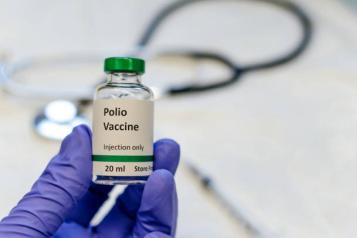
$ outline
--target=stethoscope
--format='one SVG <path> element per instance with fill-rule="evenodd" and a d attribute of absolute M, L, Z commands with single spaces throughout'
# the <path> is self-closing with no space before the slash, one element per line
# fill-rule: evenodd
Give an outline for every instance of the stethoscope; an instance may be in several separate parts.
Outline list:
<path fill-rule="evenodd" d="M 229 86 L 240 80 L 245 74 L 275 67 L 288 63 L 296 58 L 304 52 L 312 38 L 312 24 L 310 19 L 302 9 L 293 2 L 278 0 L 249 0 L 252 2 L 260 2 L 273 5 L 289 13 L 296 18 L 300 25 L 302 30 L 302 37 L 296 46 L 289 52 L 279 57 L 259 63 L 247 65 L 238 65 L 227 57 L 218 53 L 196 50 L 167 50 L 150 52 L 147 47 L 160 26 L 174 13 L 183 8 L 189 5 L 211 0 L 180 0 L 172 3 L 165 7 L 151 20 L 139 39 L 135 47 L 124 54 L 144 58 L 148 61 L 164 57 L 186 58 L 195 61 L 209 60 L 227 68 L 230 73 L 226 78 L 222 78 L 218 80 L 204 84 L 200 84 L 188 83 L 180 86 L 174 85 L 164 88 L 158 88 L 154 89 L 157 98 L 161 98 L 205 92 Z M 46 87 L 34 87 L 30 85 L 26 85 L 14 79 L 16 75 L 31 67 L 41 67 L 53 64 L 65 64 L 96 61 L 105 57 L 100 55 L 69 55 L 69 56 L 54 58 L 34 58 L 0 66 L 0 80 L 4 89 L 7 93 L 31 99 L 48 99 L 53 100 L 44 107 L 34 119 L 34 128 L 37 133 L 45 138 L 60 140 L 72 130 L 72 128 L 79 124 L 89 124 L 86 118 L 82 113 L 85 107 L 91 104 L 93 94 L 94 86 L 83 87 L 79 90 L 75 89 L 65 89 Z M 248 220 L 244 214 L 240 214 L 235 207 L 231 205 L 220 196 L 212 182 L 208 177 L 204 175 L 192 165 L 187 164 L 191 172 L 198 177 L 203 187 L 214 195 L 231 213 L 235 218 L 248 229 L 252 235 L 259 236 L 261 232 Z"/>
<path fill-rule="evenodd" d="M 296 47 L 286 54 L 276 58 L 259 63 L 248 65 L 238 65 L 227 57 L 218 53 L 196 50 L 168 50 L 152 52 L 148 51 L 147 47 L 160 26 L 174 13 L 183 8 L 189 5 L 211 0 L 184 0 L 171 3 L 165 7 L 151 20 L 139 39 L 135 47 L 125 54 L 144 58 L 149 61 L 164 57 L 169 57 L 186 58 L 195 61 L 210 60 L 226 68 L 230 72 L 228 76 L 206 84 L 201 84 L 188 83 L 180 86 L 174 85 L 164 88 L 155 88 L 157 98 L 161 98 L 174 96 L 204 92 L 229 86 L 240 80 L 245 74 L 265 69 L 276 67 L 287 63 L 298 57 L 306 48 L 312 36 L 312 25 L 310 19 L 300 7 L 294 3 L 289 1 L 271 0 L 249 0 L 252 1 L 271 4 L 289 13 L 295 17 L 301 26 L 302 32 L 302 36 Z M 91 103 L 94 86 L 81 87 L 81 90 L 70 88 L 60 88 L 33 86 L 22 83 L 25 79 L 19 80 L 14 80 L 15 76 L 27 69 L 35 67 L 45 67 L 52 64 L 66 64 L 82 62 L 89 62 L 104 58 L 104 56 L 94 55 L 69 55 L 64 57 L 38 58 L 33 58 L 10 64 L 3 65 L 0 69 L 0 73 L 3 89 L 10 94 L 31 99 L 39 99 L 56 100 L 47 104 L 38 114 L 34 120 L 34 128 L 37 133 L 45 138 L 60 140 L 71 131 L 74 126 L 83 123 L 88 123 L 87 119 L 82 115 L 83 108 Z"/>

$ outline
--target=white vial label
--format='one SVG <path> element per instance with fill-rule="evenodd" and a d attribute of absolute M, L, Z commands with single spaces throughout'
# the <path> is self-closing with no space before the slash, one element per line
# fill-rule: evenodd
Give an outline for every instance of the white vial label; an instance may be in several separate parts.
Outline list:
<path fill-rule="evenodd" d="M 152 173 L 153 167 L 153 101 L 121 99 L 99 99 L 94 101 L 93 126 L 93 176 L 100 176 L 133 177 L 133 181 L 138 176 L 148 176 Z"/>

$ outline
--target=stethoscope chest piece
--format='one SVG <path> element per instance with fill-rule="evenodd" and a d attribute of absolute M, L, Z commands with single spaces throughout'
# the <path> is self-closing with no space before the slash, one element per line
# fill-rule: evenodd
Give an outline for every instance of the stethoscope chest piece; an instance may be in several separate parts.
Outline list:
<path fill-rule="evenodd" d="M 74 127 L 80 124 L 88 124 L 88 120 L 79 114 L 78 110 L 75 104 L 69 101 L 63 100 L 57 100 L 51 102 L 47 104 L 41 112 L 35 117 L 34 122 L 34 128 L 37 133 L 44 138 L 56 140 L 61 140 L 71 132 Z"/>

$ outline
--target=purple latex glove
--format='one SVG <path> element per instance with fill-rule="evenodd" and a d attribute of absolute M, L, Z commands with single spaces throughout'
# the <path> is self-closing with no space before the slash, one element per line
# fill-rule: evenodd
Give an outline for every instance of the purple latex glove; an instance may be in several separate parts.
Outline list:
<path fill-rule="evenodd" d="M 178 144 L 172 140 L 166 139 L 156 142 L 154 146 L 154 171 L 145 185 L 129 185 L 119 197 L 115 205 L 109 213 L 97 227 L 88 227 L 90 221 L 102 204 L 108 197 L 111 186 L 97 185 L 91 183 L 92 170 L 91 151 L 91 131 L 85 126 L 77 126 L 72 133 L 64 139 L 59 154 L 52 159 L 43 173 L 33 186 L 30 192 L 25 195 L 18 204 L 0 223 L 0 237 L 14 238 L 21 237 L 34 237 L 38 238 L 47 237 L 85 238 L 94 237 L 116 238 L 127 237 L 161 238 L 174 237 L 176 228 L 177 210 L 177 197 L 173 175 L 176 170 L 179 161 L 180 151 Z"/>

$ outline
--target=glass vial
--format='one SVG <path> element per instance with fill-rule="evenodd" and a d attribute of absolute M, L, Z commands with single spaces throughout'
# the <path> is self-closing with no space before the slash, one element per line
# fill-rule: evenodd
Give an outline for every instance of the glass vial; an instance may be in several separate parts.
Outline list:
<path fill-rule="evenodd" d="M 105 83 L 97 87 L 94 99 L 93 118 L 93 180 L 95 183 L 108 185 L 121 184 L 144 183 L 152 172 L 153 168 L 153 95 L 152 91 L 141 83 L 141 76 L 145 71 L 145 61 L 137 58 L 119 57 L 106 58 L 104 64 L 104 70 L 107 74 L 107 79 Z"/>

